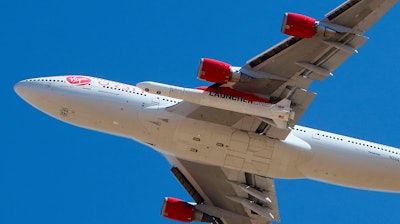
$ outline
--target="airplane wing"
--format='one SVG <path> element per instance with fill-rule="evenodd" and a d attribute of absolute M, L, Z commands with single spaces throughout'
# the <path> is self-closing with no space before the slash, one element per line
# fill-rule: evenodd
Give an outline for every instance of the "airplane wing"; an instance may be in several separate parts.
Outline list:
<path fill-rule="evenodd" d="M 274 183 L 272 179 L 252 174 L 225 168 L 217 167 L 184 160 L 171 156 L 165 155 L 172 166 L 171 171 L 185 189 L 197 203 L 196 209 L 214 217 L 213 223 L 218 224 L 268 224 L 274 221 L 280 222 L 280 218 L 277 203 Z M 257 192 L 262 197 L 261 199 L 256 197 Z M 251 210 L 248 206 L 253 206 Z M 252 211 L 256 209 L 258 213 Z"/>
<path fill-rule="evenodd" d="M 273 102 L 278 102 L 284 98 L 291 100 L 293 109 L 297 115 L 291 120 L 289 126 L 293 127 L 313 100 L 316 94 L 307 90 L 313 80 L 323 81 L 342 63 L 360 47 L 368 38 L 362 35 L 398 1 L 396 0 L 349 0 L 327 14 L 321 22 L 338 29 L 347 31 L 331 37 L 316 36 L 311 38 L 290 37 L 278 44 L 249 60 L 242 68 L 243 72 L 250 72 L 258 77 L 248 82 L 239 83 L 229 86 L 237 90 L 262 96 Z M 164 155 L 172 166 L 171 170 L 178 180 L 197 203 L 195 208 L 214 217 L 210 222 L 218 224 L 267 224 L 280 219 L 273 179 L 240 171 L 188 161 L 168 155 Z M 280 129 L 269 125 L 248 115 L 194 104 L 186 102 L 181 102 L 175 107 L 171 108 L 170 112 L 179 113 L 188 117 L 231 126 L 239 129 L 266 135 L 273 138 L 285 139 L 291 129 Z"/>
<path fill-rule="evenodd" d="M 307 90 L 311 83 L 315 80 L 322 81 L 331 76 L 333 71 L 351 55 L 357 52 L 357 50 L 368 38 L 362 35 L 398 1 L 396 0 L 349 0 L 327 14 L 320 22 L 347 31 L 333 37 L 315 36 L 311 38 L 290 37 L 251 59 L 242 67 L 244 73 L 249 72 L 257 75 L 257 78 L 246 82 L 234 84 L 232 87 L 237 90 L 255 94 L 262 96 L 268 99 L 272 102 L 277 102 L 285 98 L 291 100 L 292 104 L 292 108 L 295 112 L 295 118 L 289 121 L 288 126 L 293 127 L 298 121 L 313 100 L 316 94 Z M 284 139 L 290 131 L 286 130 L 281 130 L 275 127 L 268 127 L 264 134 L 273 138 Z"/>

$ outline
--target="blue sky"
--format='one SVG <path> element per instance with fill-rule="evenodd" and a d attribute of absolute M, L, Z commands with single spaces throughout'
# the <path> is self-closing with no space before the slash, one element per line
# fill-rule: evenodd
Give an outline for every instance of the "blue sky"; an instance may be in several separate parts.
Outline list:
<path fill-rule="evenodd" d="M 169 172 L 170 166 L 158 153 L 131 140 L 103 134 L 71 126 L 49 117 L 23 102 L 13 91 L 13 85 L 20 80 L 33 77 L 69 74 L 86 74 L 133 84 L 148 80 L 189 87 L 204 85 L 196 76 L 198 62 L 201 57 L 215 58 L 240 66 L 250 58 L 285 38 L 280 32 L 281 18 L 285 11 L 298 12 L 319 18 L 342 2 L 312 0 L 304 1 L 199 1 L 112 1 L 17 1 L 0 1 L 0 60 L 2 81 L 0 91 L 2 104 L 0 112 L 2 116 L 0 158 L 0 223 L 39 223 L 43 224 L 84 223 L 175 223 L 160 217 L 159 213 L 163 197 L 172 196 L 190 200 L 188 195 Z M 366 34 L 370 39 L 360 50 L 359 54 L 353 56 L 334 72 L 335 76 L 310 88 L 319 94 L 301 120 L 299 124 L 399 147 L 399 111 L 398 86 L 400 82 L 400 70 L 398 37 L 400 33 L 398 18 L 400 8 L 398 4 Z M 381 193 L 349 189 L 307 180 L 276 180 L 282 223 L 399 223 L 400 194 Z"/>

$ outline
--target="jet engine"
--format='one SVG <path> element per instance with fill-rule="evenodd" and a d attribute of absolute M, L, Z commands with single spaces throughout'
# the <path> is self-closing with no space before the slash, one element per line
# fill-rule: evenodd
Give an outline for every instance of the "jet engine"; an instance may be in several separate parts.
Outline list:
<path fill-rule="evenodd" d="M 190 222 L 194 221 L 201 222 L 210 222 L 214 219 L 212 217 L 204 213 L 197 210 L 196 210 L 195 206 L 182 200 L 170 197 L 166 197 L 164 200 L 162 207 L 161 214 L 163 217 L 177 221 L 186 222 Z"/>
<path fill-rule="evenodd" d="M 206 58 L 202 58 L 200 62 L 197 77 L 201 80 L 212 82 L 214 83 L 225 84 L 229 82 L 243 82 L 247 81 L 252 78 L 246 75 L 245 75 L 240 72 L 241 67 L 234 67 L 227 63 L 220 61 L 212 59 Z"/>
<path fill-rule="evenodd" d="M 230 80 L 231 72 L 231 65 L 217 60 L 205 58 L 202 58 L 199 65 L 198 76 L 199 79 L 202 80 L 217 83 L 226 83 Z"/>
<path fill-rule="evenodd" d="M 283 18 L 282 25 L 282 29 L 281 27 L 283 33 L 288 35 L 303 38 L 311 38 L 315 36 L 333 37 L 339 33 L 342 33 L 332 28 L 327 24 L 317 21 L 313 18 L 304 15 L 293 13 L 285 13 Z M 340 31 L 352 31 L 349 29 L 335 24 L 335 27 L 340 29 Z M 334 24 L 329 24 L 332 25 Z"/>

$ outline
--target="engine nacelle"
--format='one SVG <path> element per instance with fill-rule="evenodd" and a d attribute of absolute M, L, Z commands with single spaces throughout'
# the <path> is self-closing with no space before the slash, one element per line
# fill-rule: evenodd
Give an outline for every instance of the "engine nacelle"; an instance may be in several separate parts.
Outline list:
<path fill-rule="evenodd" d="M 168 197 L 167 196 L 164 200 L 162 207 L 161 214 L 163 217 L 177 221 L 186 222 L 198 221 L 199 222 L 204 222 L 205 219 L 207 215 L 201 212 L 196 210 L 194 205 L 188 203 L 179 199 Z"/>
<path fill-rule="evenodd" d="M 299 14 L 293 13 L 285 13 L 283 18 L 282 25 L 282 32 L 288 35 L 304 38 L 309 38 L 313 37 L 316 33 L 316 20 L 313 18 Z"/>
<path fill-rule="evenodd" d="M 313 18 L 304 15 L 293 13 L 285 13 L 283 19 L 281 28 L 283 33 L 292 36 L 303 38 L 311 38 L 315 36 L 333 37 L 339 33 L 341 33 L 325 25 L 325 23 L 320 22 Z M 334 25 L 338 28 L 343 29 L 340 31 L 348 31 L 348 28 L 342 27 L 338 25 Z"/>
<path fill-rule="evenodd" d="M 227 63 L 220 61 L 212 59 L 206 58 L 202 58 L 200 62 L 197 77 L 201 80 L 212 82 L 214 83 L 225 84 L 229 82 L 245 82 L 251 79 L 251 77 L 244 75 L 240 72 L 241 67 L 234 67 Z"/>
<path fill-rule="evenodd" d="M 231 74 L 231 65 L 217 60 L 205 58 L 202 58 L 199 65 L 198 76 L 199 79 L 206 81 L 223 84 L 228 82 L 230 80 Z"/>

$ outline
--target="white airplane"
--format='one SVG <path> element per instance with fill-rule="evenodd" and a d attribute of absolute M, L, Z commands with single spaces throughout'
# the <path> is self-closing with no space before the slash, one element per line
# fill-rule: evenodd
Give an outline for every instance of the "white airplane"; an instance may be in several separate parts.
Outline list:
<path fill-rule="evenodd" d="M 305 178 L 353 188 L 389 192 L 400 192 L 400 149 L 296 125 L 302 115 L 317 94 L 306 90 L 314 80 L 323 81 L 344 61 L 358 49 L 368 38 L 362 35 L 398 1 L 394 0 L 349 0 L 331 11 L 320 21 L 299 14 L 285 13 L 281 31 L 292 36 L 251 59 L 243 67 L 233 67 L 226 63 L 210 59 L 201 59 L 197 78 L 214 83 L 208 87 L 185 88 L 152 82 L 142 82 L 135 86 L 93 77 L 78 75 L 59 76 L 27 79 L 16 84 L 14 88 L 18 95 L 33 106 L 55 118 L 74 125 L 136 140 L 158 151 L 168 160 L 172 167 L 171 171 L 191 196 L 196 203 L 190 203 L 167 197 L 162 206 L 162 216 L 182 222 L 194 221 L 231 224 L 242 223 L 269 223 L 280 220 L 273 178 L 284 178 L 288 179 Z"/>

